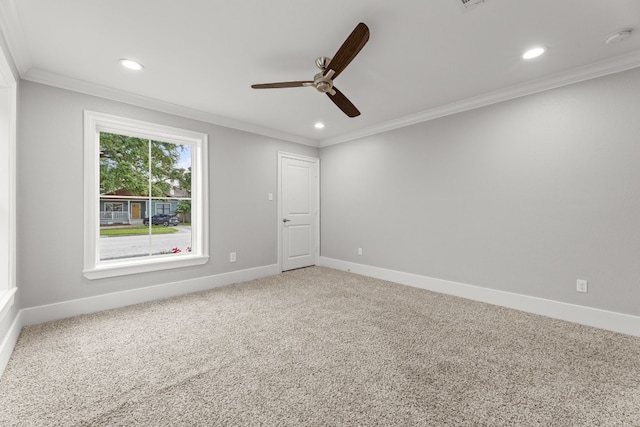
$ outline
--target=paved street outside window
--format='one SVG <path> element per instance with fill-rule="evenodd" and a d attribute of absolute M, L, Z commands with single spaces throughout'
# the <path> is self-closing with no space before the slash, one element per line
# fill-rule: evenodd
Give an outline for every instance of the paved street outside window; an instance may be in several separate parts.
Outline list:
<path fill-rule="evenodd" d="M 143 235 L 133 236 L 102 236 L 99 241 L 100 257 L 101 260 L 117 259 L 142 256 L 148 256 L 150 252 L 155 255 L 165 253 L 172 253 L 174 248 L 180 249 L 180 254 L 188 253 L 188 248 L 192 246 L 191 226 L 176 226 L 178 233 L 166 234 Z"/>

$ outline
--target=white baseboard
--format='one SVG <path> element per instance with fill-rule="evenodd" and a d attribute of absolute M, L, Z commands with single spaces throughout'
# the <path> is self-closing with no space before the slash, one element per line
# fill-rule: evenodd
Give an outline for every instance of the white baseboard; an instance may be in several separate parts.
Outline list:
<path fill-rule="evenodd" d="M 23 326 L 22 319 L 22 313 L 18 312 L 0 345 L 0 378 L 1 378 L 12 354 Z"/>
<path fill-rule="evenodd" d="M 370 266 L 324 257 L 320 257 L 319 265 L 340 270 L 347 271 L 366 276 L 398 283 L 440 293 L 447 294 L 545 316 L 621 333 L 640 337 L 640 317 L 631 315 L 571 304 L 471 285 Z"/>
<path fill-rule="evenodd" d="M 15 287 L 3 292 L 0 296 L 0 322 L 4 317 L 9 311 L 9 310 L 13 305 L 15 300 L 15 296 L 17 292 L 17 288 Z"/>
<path fill-rule="evenodd" d="M 246 281 L 281 273 L 277 264 L 260 267 L 170 283 L 135 289 L 39 306 L 19 310 L 22 316 L 22 325 L 26 326 L 42 323 L 49 321 L 131 305 L 214 288 L 234 283 Z"/>

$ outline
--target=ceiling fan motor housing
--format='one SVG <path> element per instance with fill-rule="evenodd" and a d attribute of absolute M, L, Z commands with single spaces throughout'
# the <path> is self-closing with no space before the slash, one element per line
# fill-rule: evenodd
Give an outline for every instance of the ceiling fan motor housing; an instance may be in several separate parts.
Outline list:
<path fill-rule="evenodd" d="M 332 88 L 333 87 L 333 83 L 330 79 L 326 79 L 322 74 L 323 73 L 318 73 L 314 78 L 314 83 L 315 87 L 319 92 L 324 93 L 329 92 Z"/>
<path fill-rule="evenodd" d="M 324 70 L 314 76 L 314 85 L 317 90 L 322 93 L 328 93 L 333 95 L 335 92 L 333 89 L 333 82 L 332 78 L 334 74 L 333 70 L 329 70 L 325 75 Z"/>

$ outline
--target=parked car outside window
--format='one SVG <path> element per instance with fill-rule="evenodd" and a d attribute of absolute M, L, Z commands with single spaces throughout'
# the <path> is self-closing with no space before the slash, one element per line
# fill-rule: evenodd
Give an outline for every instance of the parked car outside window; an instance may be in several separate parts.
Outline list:
<path fill-rule="evenodd" d="M 169 214 L 158 214 L 152 216 L 152 225 L 161 225 L 168 226 L 170 225 L 175 226 L 179 224 L 179 220 L 177 216 Z M 143 225 L 149 225 L 149 218 L 143 218 Z"/>

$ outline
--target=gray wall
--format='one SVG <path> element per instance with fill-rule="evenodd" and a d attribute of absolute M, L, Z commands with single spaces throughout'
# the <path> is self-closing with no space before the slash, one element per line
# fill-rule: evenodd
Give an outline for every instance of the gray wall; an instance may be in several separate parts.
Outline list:
<path fill-rule="evenodd" d="M 20 95 L 18 157 L 18 284 L 22 308 L 223 273 L 277 263 L 277 201 L 268 201 L 268 193 L 276 193 L 278 150 L 318 157 L 317 149 L 149 110 L 100 98 L 30 82 L 22 82 Z M 204 266 L 90 281 L 83 277 L 83 113 L 85 109 L 208 133 L 209 138 L 210 192 L 210 261 Z M 228 260 L 231 251 L 237 252 L 237 262 L 231 265 Z"/>
<path fill-rule="evenodd" d="M 518 99 L 321 149 L 321 256 L 341 260 L 640 316 L 640 95 L 640 68 Z M 589 294 L 581 294 L 575 291 L 577 278 L 589 280 Z M 357 247 L 363 247 L 363 256 L 357 256 Z"/>

